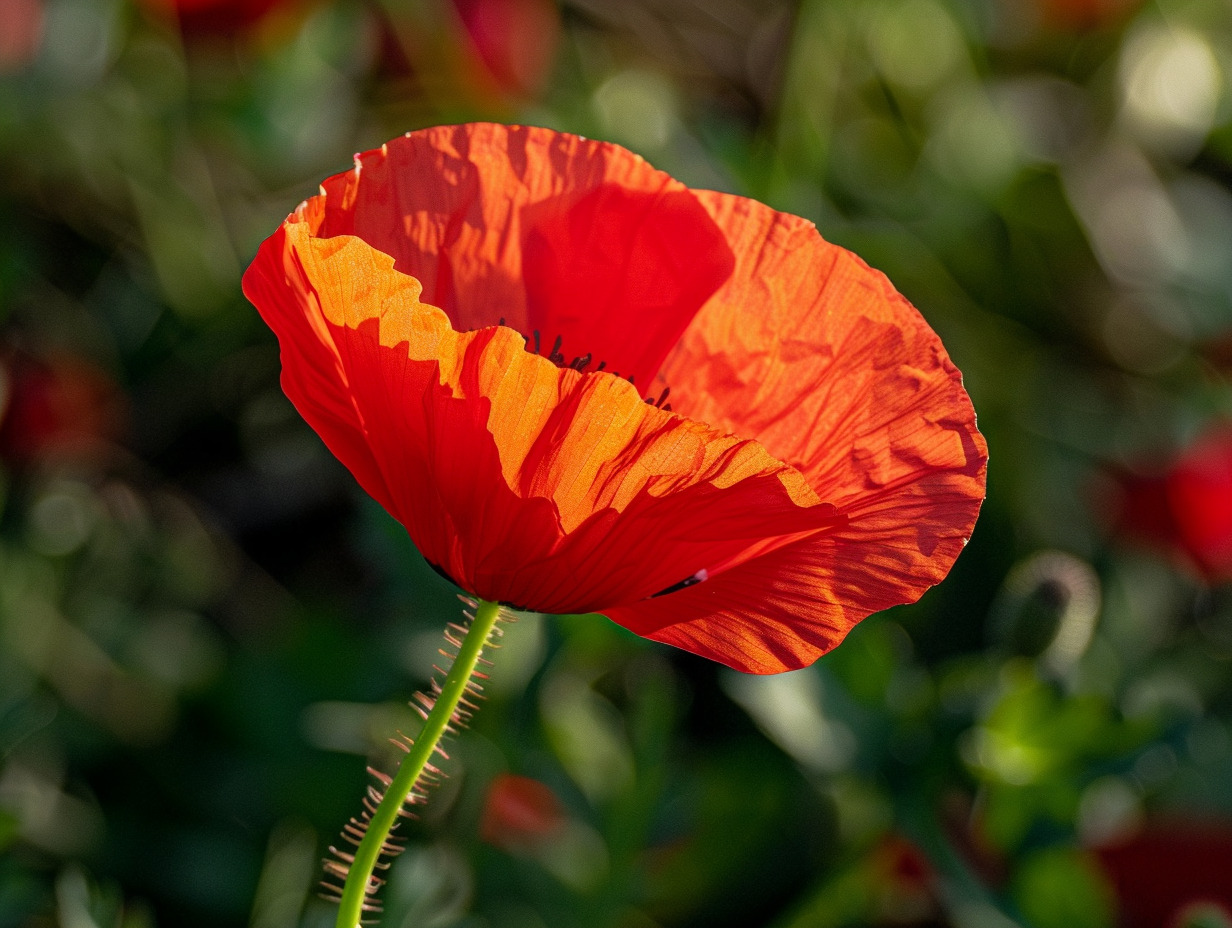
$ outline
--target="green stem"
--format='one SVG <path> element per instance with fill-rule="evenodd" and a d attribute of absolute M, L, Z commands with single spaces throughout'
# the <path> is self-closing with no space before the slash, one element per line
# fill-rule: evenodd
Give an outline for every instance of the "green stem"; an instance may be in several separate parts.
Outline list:
<path fill-rule="evenodd" d="M 359 925 L 370 879 L 404 802 L 419 778 L 450 723 L 499 616 L 500 605 L 480 600 L 473 620 L 418 737 L 407 754 L 371 818 L 348 872 L 341 898 L 336 928 L 355 928 Z"/>

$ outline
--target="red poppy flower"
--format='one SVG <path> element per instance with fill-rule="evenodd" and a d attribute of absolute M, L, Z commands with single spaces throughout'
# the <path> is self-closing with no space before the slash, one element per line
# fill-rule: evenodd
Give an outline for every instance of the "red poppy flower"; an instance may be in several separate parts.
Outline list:
<path fill-rule="evenodd" d="M 1232 429 L 1222 427 L 1208 433 L 1180 454 L 1160 476 L 1129 478 L 1123 482 L 1125 497 L 1121 522 L 1127 532 L 1170 548 L 1207 578 L 1218 581 L 1232 578 Z"/>
<path fill-rule="evenodd" d="M 19 71 L 36 56 L 42 37 L 45 16 L 43 0 L 0 0 L 0 74 Z"/>
<path fill-rule="evenodd" d="M 481 85 L 492 85 L 499 95 L 523 97 L 532 95 L 540 89 L 552 64 L 560 30 L 559 15 L 556 4 L 550 0 L 454 0 L 454 5 L 476 60 L 471 76 L 472 81 Z"/>
<path fill-rule="evenodd" d="M 543 842 L 559 832 L 566 823 L 566 817 L 561 803 L 549 786 L 535 779 L 508 774 L 501 774 L 493 779 L 486 794 L 480 824 L 480 837 L 490 844 L 509 849 L 516 849 Z"/>
<path fill-rule="evenodd" d="M 560 14 L 556 0 L 451 0 L 430 16 L 414 5 L 383 8 L 375 20 L 379 33 L 378 65 L 382 76 L 396 80 L 415 75 L 414 82 L 430 95 L 440 96 L 444 105 L 458 104 L 459 100 L 491 110 L 505 110 L 517 102 L 533 98 L 542 91 L 552 68 L 561 33 Z"/>
<path fill-rule="evenodd" d="M 1232 829 L 1221 823 L 1164 822 L 1151 825 L 1143 831 L 1124 840 L 1097 848 L 1096 853 L 1116 891 L 1125 928 L 1178 928 L 1200 922 L 1187 920 L 1184 915 L 1208 906 L 1232 918 Z"/>
<path fill-rule="evenodd" d="M 143 4 L 154 13 L 172 18 L 178 23 L 182 32 L 187 36 L 220 36 L 251 31 L 279 10 L 290 10 L 301 5 L 301 0 L 142 0 Z"/>
<path fill-rule="evenodd" d="M 689 189 L 620 147 L 542 129 L 481 124 L 418 131 L 358 157 L 352 170 L 331 178 L 264 243 L 244 278 L 244 291 L 281 340 L 284 391 L 361 485 L 404 525 L 426 559 L 467 591 L 484 598 L 548 613 L 600 612 L 637 633 L 751 672 L 773 673 L 811 663 L 869 613 L 914 599 L 945 575 L 969 535 L 983 496 L 986 450 L 958 372 L 925 322 L 883 277 L 852 254 L 821 239 L 811 223 L 737 196 Z"/>
<path fill-rule="evenodd" d="M 22 464 L 49 455 L 89 454 L 115 440 L 123 430 L 124 408 L 118 387 L 106 373 L 85 360 L 71 355 L 57 354 L 42 359 L 15 353 L 6 359 L 0 358 L 0 457 Z"/>
<path fill-rule="evenodd" d="M 1046 24 L 1055 28 L 1080 30 L 1093 29 L 1115 24 L 1126 18 L 1142 0 L 1039 0 L 1042 17 Z"/>

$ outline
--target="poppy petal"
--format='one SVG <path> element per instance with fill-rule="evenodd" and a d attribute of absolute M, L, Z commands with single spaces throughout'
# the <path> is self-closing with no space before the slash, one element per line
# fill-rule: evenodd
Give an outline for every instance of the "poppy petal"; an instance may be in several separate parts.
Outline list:
<path fill-rule="evenodd" d="M 916 599 L 924 590 L 943 579 L 965 543 L 965 536 L 949 526 L 965 524 L 970 517 L 970 501 L 943 478 L 922 481 L 914 493 L 884 498 L 849 513 L 829 531 L 812 533 L 713 574 L 704 582 L 658 598 L 603 611 L 609 618 L 645 637 L 664 642 L 749 673 L 776 673 L 809 665 L 838 644 L 857 623 L 871 613 Z"/>
<path fill-rule="evenodd" d="M 935 333 L 881 273 L 868 267 L 858 256 L 821 238 L 812 223 L 743 198 L 712 192 L 696 193 L 724 232 L 739 262 L 728 282 L 700 312 L 665 365 L 664 376 L 673 386 L 674 408 L 684 414 L 760 442 L 774 455 L 798 468 L 822 498 L 838 504 L 938 469 L 956 470 L 968 485 L 975 509 L 983 497 L 982 465 L 987 449 L 975 426 L 974 412 L 959 375 Z"/>
<path fill-rule="evenodd" d="M 729 562 L 767 539 L 837 531 L 843 523 L 831 507 L 820 502 L 799 473 L 768 455 L 762 447 L 646 404 L 628 382 L 606 374 L 579 374 L 526 351 L 522 337 L 505 326 L 457 334 L 442 311 L 419 301 L 419 282 L 394 270 L 394 259 L 351 236 L 317 239 L 305 222 L 289 222 L 263 245 L 245 279 L 245 291 L 283 342 L 284 386 L 299 410 L 368 490 L 404 525 L 425 557 L 473 594 L 547 612 L 583 612 L 644 600 L 711 565 Z"/>
<path fill-rule="evenodd" d="M 261 247 L 242 280 L 242 290 L 278 336 L 281 348 L 283 390 L 306 421 L 310 423 L 333 454 L 348 467 L 363 489 L 387 510 L 393 506 L 393 496 L 367 438 L 366 426 L 346 386 L 347 377 L 333 335 L 317 305 L 312 284 L 287 241 L 287 227 L 284 223 Z M 367 281 L 374 291 L 373 301 L 382 301 L 404 282 L 373 279 Z"/>
<path fill-rule="evenodd" d="M 690 319 L 730 274 L 736 262 L 721 231 L 690 189 L 622 147 L 544 129 L 480 123 L 420 130 L 356 157 L 355 169 L 332 177 L 301 212 L 318 236 L 355 235 L 394 259 L 398 270 L 421 281 L 424 301 L 443 308 L 458 332 L 493 325 L 502 320 L 529 337 L 537 331 L 546 354 L 560 335 L 564 363 L 583 356 L 641 384 L 649 384 Z"/>
<path fill-rule="evenodd" d="M 946 574 L 969 536 L 983 498 L 987 451 L 959 373 L 922 317 L 882 276 L 848 251 L 823 241 L 811 223 L 739 197 L 702 191 L 699 195 L 739 258 L 733 276 L 697 316 L 664 366 L 677 411 L 759 442 L 775 457 L 797 467 L 821 499 L 833 504 L 846 520 L 840 530 L 804 538 L 712 571 L 708 582 L 671 595 L 605 613 L 633 630 L 752 672 L 774 672 L 806 664 L 838 643 L 856 622 L 875 611 L 914 600 Z"/>

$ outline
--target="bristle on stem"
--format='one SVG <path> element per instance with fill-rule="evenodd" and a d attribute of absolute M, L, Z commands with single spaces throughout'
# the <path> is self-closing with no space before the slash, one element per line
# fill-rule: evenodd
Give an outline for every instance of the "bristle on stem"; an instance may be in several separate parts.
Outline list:
<path fill-rule="evenodd" d="M 481 682 L 488 677 L 477 670 L 478 663 L 491 664 L 482 658 L 484 649 L 494 646 L 490 640 L 498 632 L 497 621 L 512 619 L 495 603 L 459 597 L 473 611 L 468 628 L 451 622 L 445 634 L 446 641 L 457 653 L 439 652 L 452 662 L 447 672 L 434 665 L 441 679 L 432 679 L 430 695 L 418 693 L 411 704 L 425 719 L 422 731 L 414 740 L 399 731 L 390 742 L 405 754 L 394 777 L 370 767 L 369 772 L 377 783 L 368 787 L 359 818 L 353 818 L 342 828 L 342 839 L 355 848 L 353 852 L 330 847 L 331 857 L 325 860 L 322 897 L 340 904 L 336 928 L 354 928 L 375 923 L 363 916 L 382 911 L 376 896 L 385 881 L 373 871 L 388 869 L 390 859 L 402 850 L 401 840 L 391 832 L 402 818 L 415 817 L 412 808 L 427 802 L 427 790 L 442 778 L 442 771 L 431 763 L 433 753 L 449 760 L 440 740 L 447 734 L 457 734 L 478 707 L 475 701 L 483 698 Z"/>

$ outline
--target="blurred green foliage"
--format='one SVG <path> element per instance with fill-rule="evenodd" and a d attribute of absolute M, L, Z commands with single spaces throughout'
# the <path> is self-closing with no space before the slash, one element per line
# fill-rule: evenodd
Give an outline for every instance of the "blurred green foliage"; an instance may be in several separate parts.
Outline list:
<path fill-rule="evenodd" d="M 609 928 L 917 926 L 1075 928 L 1227 922 L 1228 885 L 1201 888 L 1182 854 L 1161 854 L 1148 881 L 1126 879 L 1111 851 L 1170 828 L 1181 847 L 1202 820 L 1207 860 L 1232 866 L 1232 567 L 1168 527 L 1187 514 L 1150 492 L 1190 443 L 1232 414 L 1232 20 L 1226 0 L 622 0 L 273 0 L 0 0 L 0 928 L 295 927 L 332 925 L 331 908 L 312 896 L 324 850 L 360 803 L 368 761 L 389 763 L 388 734 L 416 724 L 405 700 L 425 683 L 455 592 L 423 564 L 400 528 L 360 493 L 279 392 L 277 345 L 239 294 L 238 275 L 262 238 L 350 154 L 417 126 L 479 118 L 537 123 L 621 142 L 691 185 L 742 192 L 804 217 L 887 273 L 941 334 L 972 394 L 992 450 L 988 504 L 952 577 L 917 604 L 869 619 L 814 668 L 774 678 L 746 678 L 641 640 L 598 617 L 524 618 L 510 629 L 486 702 L 389 877 L 386 928 Z M 530 832 L 513 797 L 494 789 L 503 772 L 541 782 L 559 804 Z M 1232 537 L 1232 463 L 1204 491 L 1210 532 Z"/>

